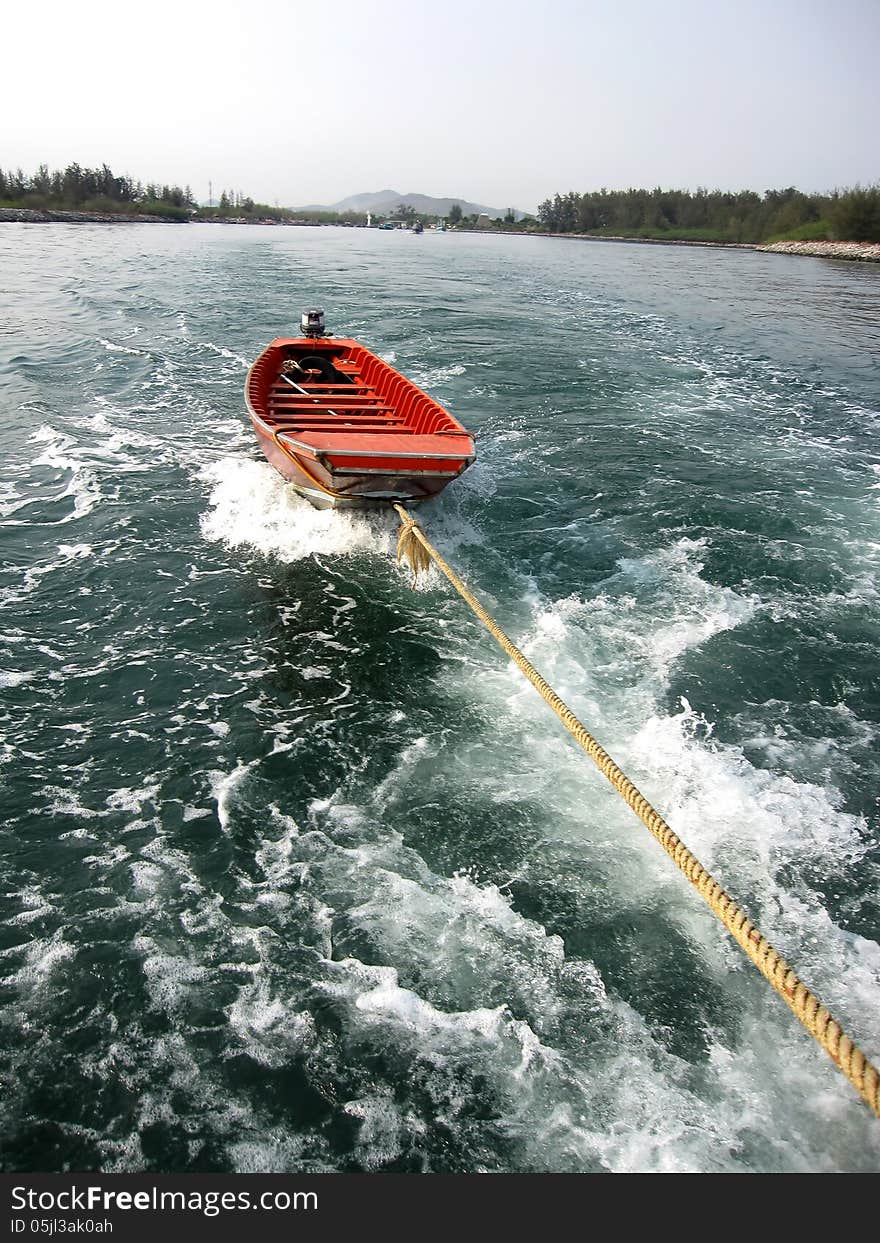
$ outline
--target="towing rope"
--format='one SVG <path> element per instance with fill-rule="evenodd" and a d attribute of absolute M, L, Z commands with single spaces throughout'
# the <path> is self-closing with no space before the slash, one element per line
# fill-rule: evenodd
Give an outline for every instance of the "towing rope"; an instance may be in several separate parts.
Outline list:
<path fill-rule="evenodd" d="M 561 721 L 718 917 L 737 943 L 848 1079 L 876 1115 L 880 1118 L 880 1073 L 736 903 L 704 867 L 499 626 L 427 538 L 423 530 L 399 503 L 393 505 L 403 522 L 398 535 L 397 559 L 406 559 L 416 575 L 433 561 L 460 595 Z"/>

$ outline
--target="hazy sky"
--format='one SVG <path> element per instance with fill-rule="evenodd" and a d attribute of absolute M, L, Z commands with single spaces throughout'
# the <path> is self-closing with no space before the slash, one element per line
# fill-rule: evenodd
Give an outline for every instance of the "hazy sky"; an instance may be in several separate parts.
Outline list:
<path fill-rule="evenodd" d="M 14 0 L 0 18 L 3 52 L 0 104 L 0 165 L 34 171 L 38 164 L 101 163 L 145 181 L 189 183 L 199 199 L 226 186 L 283 206 L 333 202 L 353 193 L 390 188 L 528 209 L 556 191 L 635 186 L 825 189 L 880 180 L 880 0 L 616 0 L 307 0 L 142 0 Z"/>

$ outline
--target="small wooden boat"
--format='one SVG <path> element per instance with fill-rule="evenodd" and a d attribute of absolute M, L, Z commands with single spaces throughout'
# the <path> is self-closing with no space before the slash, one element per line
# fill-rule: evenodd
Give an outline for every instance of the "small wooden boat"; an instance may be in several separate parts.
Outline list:
<path fill-rule="evenodd" d="M 315 506 L 323 508 L 376 506 L 394 501 L 411 504 L 433 497 L 475 461 L 474 439 L 444 408 L 356 340 L 325 336 L 323 311 L 310 309 L 302 313 L 302 337 L 276 339 L 259 355 L 248 373 L 245 392 L 247 407 L 263 452 L 272 466 Z"/>

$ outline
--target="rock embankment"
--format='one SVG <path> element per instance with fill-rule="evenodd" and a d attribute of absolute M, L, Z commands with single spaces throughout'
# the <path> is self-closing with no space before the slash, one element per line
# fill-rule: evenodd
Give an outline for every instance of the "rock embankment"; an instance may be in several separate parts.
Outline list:
<path fill-rule="evenodd" d="M 880 262 L 880 243 L 860 242 L 786 241 L 757 247 L 758 250 L 765 252 L 829 258 Z"/>
<path fill-rule="evenodd" d="M 50 222 L 69 223 L 176 223 L 170 219 L 147 215 L 43 210 L 17 208 L 0 208 L 0 222 L 46 223 Z"/>

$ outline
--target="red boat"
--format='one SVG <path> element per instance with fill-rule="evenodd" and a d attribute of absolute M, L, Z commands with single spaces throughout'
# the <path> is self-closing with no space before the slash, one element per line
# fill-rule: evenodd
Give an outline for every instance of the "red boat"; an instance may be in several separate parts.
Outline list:
<path fill-rule="evenodd" d="M 325 335 L 323 311 L 308 308 L 302 315 L 302 337 L 275 339 L 258 357 L 248 373 L 245 393 L 249 413 L 265 457 L 294 488 L 317 507 L 360 507 L 399 501 L 410 505 L 435 496 L 475 460 L 474 439 L 443 407 L 357 341 Z"/>

